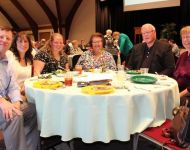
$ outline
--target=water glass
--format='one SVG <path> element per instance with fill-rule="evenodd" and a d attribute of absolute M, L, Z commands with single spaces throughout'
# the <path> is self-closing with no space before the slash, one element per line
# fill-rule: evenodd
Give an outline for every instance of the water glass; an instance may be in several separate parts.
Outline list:
<path fill-rule="evenodd" d="M 149 68 L 140 68 L 140 72 L 144 74 L 147 74 L 149 70 Z"/>

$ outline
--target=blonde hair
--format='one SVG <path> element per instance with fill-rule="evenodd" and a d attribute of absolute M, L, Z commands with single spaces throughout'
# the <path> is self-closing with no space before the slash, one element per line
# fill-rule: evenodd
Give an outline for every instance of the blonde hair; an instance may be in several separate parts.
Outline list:
<path fill-rule="evenodd" d="M 106 35 L 108 33 L 112 34 L 112 30 L 111 29 L 107 29 L 106 31 Z"/>
<path fill-rule="evenodd" d="M 180 31 L 180 35 L 181 37 L 183 33 L 185 33 L 190 32 L 190 26 L 187 26 L 183 27 Z"/>
<path fill-rule="evenodd" d="M 78 43 L 78 40 L 74 40 L 71 42 L 74 46 L 74 44 Z"/>
<path fill-rule="evenodd" d="M 53 33 L 50 37 L 50 39 L 46 42 L 44 48 L 43 46 L 42 51 L 44 51 L 48 53 L 49 55 L 53 56 L 52 51 L 52 49 L 51 44 L 56 36 L 58 36 L 62 37 L 63 40 L 63 36 L 59 33 Z M 60 55 L 64 54 L 63 53 L 63 49 L 61 52 L 60 50 Z M 64 44 L 64 41 L 63 42 Z"/>

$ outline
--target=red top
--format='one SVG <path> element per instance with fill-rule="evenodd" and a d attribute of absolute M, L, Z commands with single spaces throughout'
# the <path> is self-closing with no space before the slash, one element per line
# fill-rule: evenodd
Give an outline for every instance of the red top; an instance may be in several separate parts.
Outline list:
<path fill-rule="evenodd" d="M 180 91 L 181 91 L 187 88 L 187 89 L 190 93 L 190 55 L 188 55 L 188 51 L 186 52 L 184 52 L 179 58 L 176 65 L 176 68 L 173 75 L 176 80 L 178 83 Z"/>

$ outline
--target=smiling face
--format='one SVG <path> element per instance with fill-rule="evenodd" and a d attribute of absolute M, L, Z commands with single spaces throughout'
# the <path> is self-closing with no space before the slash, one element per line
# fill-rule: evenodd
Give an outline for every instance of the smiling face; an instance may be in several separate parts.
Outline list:
<path fill-rule="evenodd" d="M 146 42 L 149 47 L 151 47 L 154 43 L 154 42 L 156 39 L 156 32 L 154 26 L 153 26 L 150 24 L 146 24 L 142 26 L 141 30 L 143 41 Z"/>
<path fill-rule="evenodd" d="M 186 50 L 187 49 L 190 53 L 190 26 L 188 27 L 184 27 L 181 31 L 181 33 L 182 43 Z"/>
<path fill-rule="evenodd" d="M 62 51 L 64 46 L 63 39 L 62 35 L 58 34 L 55 34 L 52 38 L 52 40 L 50 44 L 52 49 L 52 51 L 57 52 L 58 52 Z"/>
<path fill-rule="evenodd" d="M 26 36 L 27 35 L 23 35 L 18 37 L 16 42 L 17 48 L 20 54 L 21 53 L 26 53 L 26 52 L 29 48 L 29 42 Z"/>
<path fill-rule="evenodd" d="M 99 53 L 103 48 L 103 42 L 101 37 L 98 37 L 96 36 L 92 38 L 92 49 L 94 53 Z"/>
<path fill-rule="evenodd" d="M 12 41 L 12 37 L 13 39 L 12 35 L 12 31 L 8 30 L 4 30 L 0 28 L 0 56 L 1 58 L 5 56 L 6 51 L 10 48 Z"/>

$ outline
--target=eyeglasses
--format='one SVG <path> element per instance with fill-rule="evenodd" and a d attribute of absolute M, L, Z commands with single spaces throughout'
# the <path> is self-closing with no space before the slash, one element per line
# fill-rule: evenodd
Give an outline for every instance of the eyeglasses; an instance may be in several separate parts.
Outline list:
<path fill-rule="evenodd" d="M 147 35 L 151 34 L 154 30 L 150 30 L 152 31 L 142 32 L 142 35 Z"/>
<path fill-rule="evenodd" d="M 102 43 L 102 40 L 98 41 L 93 41 L 92 44 L 97 44 Z"/>

